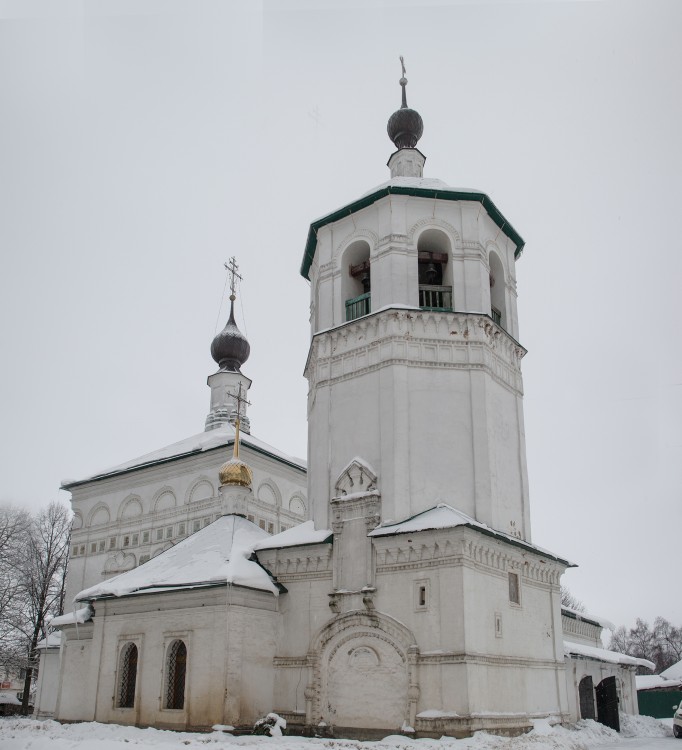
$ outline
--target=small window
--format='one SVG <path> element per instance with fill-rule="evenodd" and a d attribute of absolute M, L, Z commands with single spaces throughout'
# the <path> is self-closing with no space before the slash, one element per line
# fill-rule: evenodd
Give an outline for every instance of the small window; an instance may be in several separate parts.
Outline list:
<path fill-rule="evenodd" d="M 259 527 L 264 530 L 265 530 L 266 526 L 266 523 L 264 519 L 260 519 L 258 523 Z"/>
<path fill-rule="evenodd" d="M 203 526 L 206 527 L 211 524 L 211 517 L 208 517 L 203 519 Z"/>
<path fill-rule="evenodd" d="M 123 546 L 124 548 L 130 546 L 130 537 L 129 535 L 125 535 L 123 538 Z"/>
<path fill-rule="evenodd" d="M 170 526 L 165 529 L 165 535 L 166 539 L 171 539 L 173 536 L 173 528 L 174 527 Z"/>
<path fill-rule="evenodd" d="M 109 549 L 114 549 L 116 546 L 116 537 L 110 537 L 109 540 Z"/>
<path fill-rule="evenodd" d="M 97 544 L 95 543 L 91 543 L 90 548 L 90 553 L 93 554 L 97 552 Z"/>
<path fill-rule="evenodd" d="M 170 645 L 168 650 L 165 697 L 164 708 L 179 710 L 184 708 L 185 679 L 186 673 L 187 650 L 183 640 L 175 640 Z"/>
<path fill-rule="evenodd" d="M 429 603 L 429 591 L 430 585 L 428 579 L 423 579 L 414 582 L 414 604 L 415 610 L 424 610 L 428 609 Z"/>
<path fill-rule="evenodd" d="M 508 575 L 509 587 L 509 600 L 511 603 L 520 604 L 520 594 L 519 577 L 517 573 L 510 572 Z"/>
<path fill-rule="evenodd" d="M 156 540 L 158 541 L 162 541 L 163 539 L 163 529 L 160 528 L 156 530 Z"/>
<path fill-rule="evenodd" d="M 139 543 L 139 535 L 137 534 L 133 534 L 132 537 L 132 544 L 133 546 L 137 546 Z"/>
<path fill-rule="evenodd" d="M 274 532 L 274 524 L 270 522 L 268 522 L 267 526 L 267 530 L 269 534 L 273 534 Z"/>
<path fill-rule="evenodd" d="M 500 638 L 502 637 L 502 616 L 500 612 L 496 612 L 494 617 L 495 637 Z"/>
<path fill-rule="evenodd" d="M 86 548 L 85 545 L 80 545 L 79 552 L 80 555 L 84 555 L 85 553 Z"/>
<path fill-rule="evenodd" d="M 76 545 L 74 545 L 72 549 L 72 556 L 77 556 L 78 554 L 78 546 Z"/>
<path fill-rule="evenodd" d="M 282 524 L 280 527 L 280 531 L 283 532 L 287 530 L 288 530 L 289 527 L 285 525 Z"/>
<path fill-rule="evenodd" d="M 106 545 L 104 540 L 101 540 L 99 541 L 98 550 L 100 553 L 105 551 Z"/>
<path fill-rule="evenodd" d="M 134 643 L 130 642 L 123 647 L 120 655 L 119 666 L 119 673 L 118 708 L 134 708 L 138 655 L 138 651 L 137 647 Z"/>
<path fill-rule="evenodd" d="M 183 536 L 185 535 L 186 531 L 186 524 L 184 523 L 180 523 L 178 529 L 178 535 Z"/>
<path fill-rule="evenodd" d="M 149 543 L 150 539 L 150 532 L 145 530 L 142 534 L 142 543 L 145 544 Z"/>
<path fill-rule="evenodd" d="M 193 532 L 196 532 L 200 530 L 201 526 L 201 521 L 199 520 L 195 520 L 193 523 Z"/>
<path fill-rule="evenodd" d="M 253 515 L 248 514 L 247 516 L 247 520 L 253 523 L 255 522 L 255 519 Z"/>

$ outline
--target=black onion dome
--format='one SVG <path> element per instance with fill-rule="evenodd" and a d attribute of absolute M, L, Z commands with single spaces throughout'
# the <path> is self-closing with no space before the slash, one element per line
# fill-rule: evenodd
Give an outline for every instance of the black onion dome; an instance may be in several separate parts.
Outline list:
<path fill-rule="evenodd" d="M 221 370 L 232 371 L 239 371 L 241 366 L 247 361 L 250 353 L 250 346 L 247 340 L 237 327 L 234 316 L 234 303 L 232 300 L 229 320 L 225 327 L 213 340 L 211 346 L 211 354 L 213 358 L 219 365 Z"/>
<path fill-rule="evenodd" d="M 400 80 L 400 84 L 402 88 L 402 105 L 400 109 L 393 113 L 389 119 L 387 126 L 387 131 L 390 138 L 398 149 L 409 148 L 415 148 L 418 141 L 421 137 L 423 133 L 423 120 L 419 113 L 415 110 L 408 108 L 406 100 L 406 87 L 407 81 L 403 76 Z"/>

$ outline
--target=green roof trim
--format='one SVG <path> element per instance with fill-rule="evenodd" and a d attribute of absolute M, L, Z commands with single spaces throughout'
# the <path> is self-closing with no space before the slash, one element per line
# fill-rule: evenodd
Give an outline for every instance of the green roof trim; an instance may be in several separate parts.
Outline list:
<path fill-rule="evenodd" d="M 458 201 L 471 201 L 481 203 L 492 220 L 516 246 L 515 258 L 519 257 L 526 243 L 486 194 L 481 192 L 450 189 L 439 189 L 388 185 L 345 206 L 313 222 L 310 226 L 300 272 L 303 277 L 310 280 L 309 271 L 313 261 L 316 249 L 318 231 L 323 227 L 355 213 L 392 194 L 443 200 Z"/>

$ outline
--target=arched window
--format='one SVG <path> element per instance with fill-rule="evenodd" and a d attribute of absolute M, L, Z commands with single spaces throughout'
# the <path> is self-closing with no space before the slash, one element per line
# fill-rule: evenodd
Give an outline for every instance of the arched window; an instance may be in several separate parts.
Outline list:
<path fill-rule="evenodd" d="M 187 652 L 186 646 L 182 640 L 174 640 L 170 645 L 168 649 L 166 676 L 166 683 L 164 707 L 168 709 L 183 709 L 184 707 Z"/>
<path fill-rule="evenodd" d="M 135 643 L 130 642 L 125 645 L 121 651 L 119 662 L 119 675 L 118 708 L 134 708 L 138 658 L 138 650 Z"/>
<path fill-rule="evenodd" d="M 345 302 L 345 320 L 350 321 L 371 313 L 371 285 L 370 246 L 365 240 L 358 240 L 350 245 L 343 254 L 343 266 L 344 272 L 342 286 L 342 291 Z"/>
<path fill-rule="evenodd" d="M 451 267 L 448 263 L 450 256 L 450 241 L 445 233 L 437 229 L 428 229 L 420 234 L 417 245 L 418 257 L 419 306 L 423 309 L 432 310 L 449 311 L 453 310 L 452 278 Z"/>
<path fill-rule="evenodd" d="M 489 257 L 490 269 L 490 284 L 491 316 L 495 323 L 506 329 L 507 325 L 506 321 L 505 284 L 504 272 L 501 261 L 495 252 L 491 252 Z"/>

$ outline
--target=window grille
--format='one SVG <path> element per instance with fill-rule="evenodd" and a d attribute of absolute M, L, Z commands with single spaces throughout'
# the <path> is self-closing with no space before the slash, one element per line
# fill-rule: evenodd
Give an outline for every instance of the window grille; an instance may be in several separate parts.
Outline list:
<path fill-rule="evenodd" d="M 137 534 L 133 534 L 132 539 L 132 544 L 133 546 L 137 546 L 139 542 L 139 535 Z"/>
<path fill-rule="evenodd" d="M 85 553 L 85 545 L 80 545 L 79 552 L 80 555 L 84 555 Z"/>
<path fill-rule="evenodd" d="M 150 539 L 150 532 L 148 531 L 144 531 L 142 537 L 143 544 L 149 543 Z"/>
<path fill-rule="evenodd" d="M 110 537 L 109 540 L 109 549 L 114 549 L 116 546 L 116 537 Z"/>
<path fill-rule="evenodd" d="M 163 540 L 163 530 L 162 528 L 158 528 L 156 532 L 156 540 L 159 541 Z"/>
<path fill-rule="evenodd" d="M 186 527 L 185 523 L 180 523 L 178 529 L 178 535 L 183 536 L 185 535 L 186 531 Z"/>
<path fill-rule="evenodd" d="M 133 643 L 129 643 L 122 649 L 120 660 L 119 693 L 118 708 L 134 708 L 136 680 L 138 659 L 138 651 L 137 646 Z"/>
<path fill-rule="evenodd" d="M 165 708 L 170 709 L 184 709 L 184 704 L 185 684 L 187 653 L 186 646 L 182 640 L 176 640 L 171 643 L 168 651 L 167 672 L 167 676 L 165 696 Z"/>
<path fill-rule="evenodd" d="M 493 320 L 497 325 L 501 325 L 501 321 L 502 317 L 501 313 L 497 308 L 493 307 L 491 307 L 491 316 Z"/>

